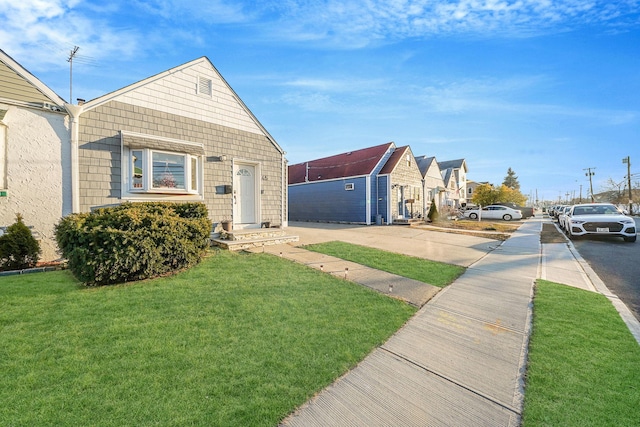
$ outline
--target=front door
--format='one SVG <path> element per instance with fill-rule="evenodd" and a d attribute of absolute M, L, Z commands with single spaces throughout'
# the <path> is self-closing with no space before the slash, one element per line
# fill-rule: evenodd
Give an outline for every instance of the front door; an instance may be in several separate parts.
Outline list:
<path fill-rule="evenodd" d="M 234 215 L 234 224 L 251 224 L 256 223 L 256 168 L 254 165 L 242 164 L 236 164 L 234 167 L 234 183 L 233 187 Z"/>

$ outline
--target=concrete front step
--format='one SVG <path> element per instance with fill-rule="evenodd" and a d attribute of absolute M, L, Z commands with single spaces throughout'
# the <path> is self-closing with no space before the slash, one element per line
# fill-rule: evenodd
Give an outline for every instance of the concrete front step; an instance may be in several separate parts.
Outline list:
<path fill-rule="evenodd" d="M 415 218 L 405 219 L 401 219 L 395 218 L 397 219 L 393 219 L 393 225 L 416 225 L 423 224 L 426 222 L 422 219 Z"/>
<path fill-rule="evenodd" d="M 232 241 L 249 240 L 254 240 L 259 239 L 281 237 L 286 235 L 286 232 L 284 230 L 277 228 L 262 228 L 258 229 L 256 228 L 254 229 L 248 229 L 236 230 L 228 232 L 223 232 L 224 239 Z"/>
<path fill-rule="evenodd" d="M 266 246 L 276 245 L 299 241 L 299 236 L 293 236 L 283 233 L 277 236 L 244 239 L 238 240 L 216 239 L 212 239 L 212 244 L 223 249 L 234 251 L 244 250 Z"/>

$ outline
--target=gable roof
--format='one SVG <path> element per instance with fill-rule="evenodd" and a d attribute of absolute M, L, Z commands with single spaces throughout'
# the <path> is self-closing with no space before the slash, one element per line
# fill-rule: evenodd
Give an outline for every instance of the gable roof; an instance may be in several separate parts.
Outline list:
<path fill-rule="evenodd" d="M 212 63 L 206 56 L 204 56 L 154 75 L 122 88 L 86 102 L 82 106 L 82 111 L 90 110 L 113 100 L 117 100 L 117 98 L 128 93 L 173 75 L 177 72 L 182 71 L 195 66 L 203 65 L 213 72 L 215 76 L 219 78 L 223 85 L 228 90 L 232 97 L 255 125 L 257 129 L 265 135 L 280 153 L 284 154 L 284 151 L 237 94 Z"/>
<path fill-rule="evenodd" d="M 4 100 L 13 101 L 26 106 L 43 108 L 60 112 L 64 111 L 64 100 L 7 54 L 0 49 L 0 100 Z"/>
<path fill-rule="evenodd" d="M 420 157 L 416 157 L 416 162 L 421 173 L 423 177 L 425 177 L 427 173 L 427 172 L 433 163 L 436 162 L 436 158 L 433 156 L 429 157 L 425 156 L 418 156 Z"/>
<path fill-rule="evenodd" d="M 396 148 L 379 173 L 381 175 L 389 174 L 393 172 L 400 161 L 405 158 L 405 156 L 410 149 L 409 146 L 405 146 Z"/>
<path fill-rule="evenodd" d="M 288 167 L 288 183 L 293 184 L 366 175 L 373 173 L 376 168 L 389 150 L 395 148 L 394 142 L 390 142 L 376 146 L 344 153 L 332 156 L 292 165 Z"/>
<path fill-rule="evenodd" d="M 464 169 L 465 172 L 467 172 L 467 168 L 465 159 L 455 159 L 457 160 L 453 160 L 438 162 L 438 164 L 441 170 L 444 170 L 449 168 L 456 169 Z"/>

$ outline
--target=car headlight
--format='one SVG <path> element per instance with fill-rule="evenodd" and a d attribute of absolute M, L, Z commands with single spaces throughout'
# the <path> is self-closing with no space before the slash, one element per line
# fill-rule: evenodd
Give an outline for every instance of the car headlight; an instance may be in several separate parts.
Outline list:
<path fill-rule="evenodd" d="M 624 224 L 632 224 L 636 222 L 632 219 L 630 218 L 626 218 L 621 221 Z"/>
<path fill-rule="evenodd" d="M 578 224 L 583 224 L 587 221 L 583 220 L 570 220 L 568 221 L 572 224 L 575 224 L 580 225 Z"/>

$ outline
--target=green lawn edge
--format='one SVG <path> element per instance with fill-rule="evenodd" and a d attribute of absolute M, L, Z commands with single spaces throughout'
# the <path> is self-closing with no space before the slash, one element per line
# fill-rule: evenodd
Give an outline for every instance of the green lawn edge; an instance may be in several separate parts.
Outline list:
<path fill-rule="evenodd" d="M 533 309 L 533 325 L 529 348 L 522 425 L 526 427 L 553 426 L 637 426 L 640 419 L 640 347 L 609 300 L 603 295 L 547 281 L 537 280 Z"/>
<path fill-rule="evenodd" d="M 0 281 L 0 330 L 3 338 L 0 348 L 0 425 L 90 425 L 94 426 L 151 425 L 274 426 L 295 409 L 354 366 L 400 328 L 416 312 L 417 308 L 344 280 L 269 254 L 238 254 L 220 251 L 190 270 L 174 276 L 106 287 L 84 288 L 67 271 L 9 276 Z"/>
<path fill-rule="evenodd" d="M 394 274 L 423 282 L 438 287 L 444 287 L 452 283 L 465 271 L 464 267 L 424 259 L 354 244 L 338 241 L 332 241 L 316 244 L 306 245 L 302 248 L 335 257 Z"/>

